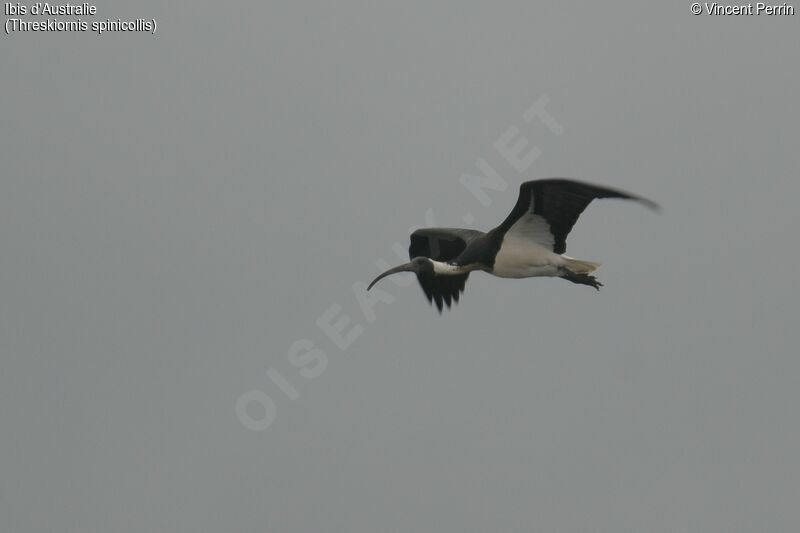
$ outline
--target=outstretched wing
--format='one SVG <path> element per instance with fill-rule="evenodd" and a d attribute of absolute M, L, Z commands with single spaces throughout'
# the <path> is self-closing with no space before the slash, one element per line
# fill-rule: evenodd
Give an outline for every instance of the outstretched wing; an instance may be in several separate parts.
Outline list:
<path fill-rule="evenodd" d="M 484 234 L 480 231 L 452 228 L 423 228 L 412 233 L 410 240 L 409 255 L 411 259 L 422 256 L 441 262 L 452 261 L 465 249 L 468 243 L 477 237 Z M 438 275 L 431 273 L 418 273 L 417 278 L 429 302 L 435 302 L 437 309 L 441 312 L 445 303 L 449 309 L 453 301 L 458 302 L 460 295 L 463 291 L 469 274 L 455 275 Z"/>
<path fill-rule="evenodd" d="M 554 253 L 563 254 L 566 250 L 566 238 L 581 214 L 594 198 L 618 198 L 635 200 L 653 209 L 659 208 L 654 202 L 622 191 L 562 178 L 527 181 L 521 185 L 517 203 L 509 215 L 497 229 L 504 233 L 510 233 L 530 239 L 551 249 Z"/>

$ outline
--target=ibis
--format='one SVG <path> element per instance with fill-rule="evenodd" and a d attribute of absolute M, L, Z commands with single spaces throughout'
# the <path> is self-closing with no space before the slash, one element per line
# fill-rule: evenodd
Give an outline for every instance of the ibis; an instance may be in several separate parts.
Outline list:
<path fill-rule="evenodd" d="M 602 285 L 591 273 L 600 267 L 600 263 L 572 258 L 566 255 L 566 238 L 582 213 L 594 199 L 611 198 L 634 200 L 656 211 L 659 206 L 650 200 L 622 191 L 565 178 L 553 178 L 529 181 L 521 184 L 517 201 L 511 212 L 500 225 L 487 232 L 456 228 L 425 228 L 414 231 L 410 237 L 409 262 L 384 271 L 372 281 L 367 290 L 371 289 L 379 280 L 398 272 L 414 272 L 429 303 L 435 303 L 439 312 L 458 302 L 471 271 L 483 271 L 501 278 L 558 277 L 577 284 L 585 285 L 599 289 Z"/>

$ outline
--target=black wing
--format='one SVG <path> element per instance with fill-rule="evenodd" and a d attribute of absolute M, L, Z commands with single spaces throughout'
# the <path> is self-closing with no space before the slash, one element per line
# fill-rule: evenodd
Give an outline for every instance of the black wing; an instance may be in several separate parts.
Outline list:
<path fill-rule="evenodd" d="M 447 228 L 425 228 L 414 231 L 410 238 L 409 255 L 411 259 L 422 256 L 441 262 L 452 261 L 465 249 L 468 243 L 484 233 L 478 231 L 465 229 Z M 424 272 L 417 275 L 418 280 L 429 302 L 435 302 L 437 309 L 441 312 L 445 303 L 449 309 L 453 301 L 458 302 L 460 295 L 464 290 L 465 284 L 469 274 L 457 275 L 439 275 Z"/>
<path fill-rule="evenodd" d="M 521 231 L 541 244 L 551 246 L 554 253 L 563 254 L 566 250 L 566 238 L 581 214 L 594 198 L 616 198 L 636 200 L 653 209 L 657 209 L 658 205 L 649 200 L 621 191 L 562 178 L 529 181 L 522 184 L 517 202 L 510 214 L 498 228 L 503 233 L 510 231 Z"/>

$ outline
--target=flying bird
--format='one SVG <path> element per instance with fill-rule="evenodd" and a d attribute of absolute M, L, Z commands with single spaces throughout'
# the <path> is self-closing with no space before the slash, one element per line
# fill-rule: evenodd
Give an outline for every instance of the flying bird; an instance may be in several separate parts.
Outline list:
<path fill-rule="evenodd" d="M 596 262 L 575 259 L 566 255 L 566 238 L 581 214 L 595 198 L 615 198 L 635 200 L 654 210 L 659 206 L 650 200 L 621 191 L 564 178 L 554 178 L 529 181 L 521 184 L 518 199 L 512 211 L 500 225 L 485 233 L 477 230 L 453 228 L 425 228 L 414 231 L 410 237 L 409 257 L 412 261 L 387 270 L 373 280 L 367 290 L 371 289 L 380 279 L 399 272 L 414 272 L 429 302 L 435 304 L 440 313 L 445 305 L 450 308 L 453 302 L 458 302 L 470 272 L 478 270 L 503 278 L 559 277 L 574 283 L 590 286 L 599 289 L 602 285 L 591 273 L 601 266 Z"/>

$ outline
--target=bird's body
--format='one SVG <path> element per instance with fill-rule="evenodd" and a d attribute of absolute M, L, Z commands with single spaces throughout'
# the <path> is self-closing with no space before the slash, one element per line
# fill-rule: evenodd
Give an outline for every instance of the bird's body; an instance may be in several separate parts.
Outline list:
<path fill-rule="evenodd" d="M 513 235 L 505 234 L 501 246 L 496 256 L 493 268 L 491 273 L 496 276 L 506 278 L 521 278 L 545 276 L 554 276 L 557 272 L 558 268 L 564 262 L 562 257 L 536 242 Z"/>
<path fill-rule="evenodd" d="M 559 277 L 599 289 L 601 285 L 590 273 L 600 267 L 599 263 L 575 259 L 566 255 L 566 237 L 585 208 L 594 198 L 619 198 L 636 200 L 652 208 L 658 207 L 653 202 L 624 192 L 567 179 L 548 179 L 525 182 L 520 187 L 520 193 L 514 209 L 500 225 L 486 233 L 468 229 L 446 228 L 423 228 L 412 233 L 409 254 L 412 261 L 384 272 L 370 284 L 370 288 L 380 279 L 395 272 L 414 271 L 430 303 L 434 302 L 440 311 L 458 301 L 470 272 L 480 270 L 502 278 Z"/>

